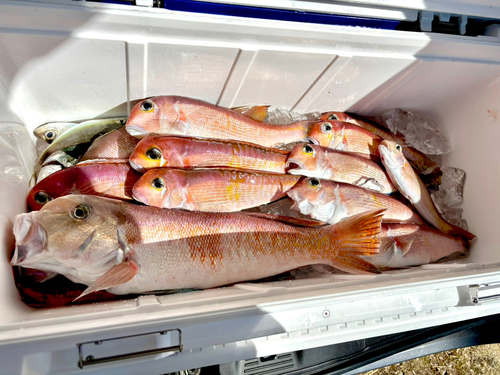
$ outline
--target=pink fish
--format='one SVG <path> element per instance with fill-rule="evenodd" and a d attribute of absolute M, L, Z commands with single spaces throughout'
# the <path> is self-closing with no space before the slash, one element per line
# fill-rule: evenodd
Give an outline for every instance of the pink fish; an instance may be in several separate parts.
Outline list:
<path fill-rule="evenodd" d="M 208 103 L 200 100 L 177 96 L 160 96 L 143 100 L 134 106 L 132 110 L 126 125 L 127 131 L 133 136 L 140 138 L 152 134 L 186 136 L 198 138 L 203 138 L 229 140 L 248 142 L 267 147 L 273 147 L 296 142 L 306 141 L 312 122 L 304 121 L 286 125 L 274 125 L 256 121 L 233 110 Z"/>

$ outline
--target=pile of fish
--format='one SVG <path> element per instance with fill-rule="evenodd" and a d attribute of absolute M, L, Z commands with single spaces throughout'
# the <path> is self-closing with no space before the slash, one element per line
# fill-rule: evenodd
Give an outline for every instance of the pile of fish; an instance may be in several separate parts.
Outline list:
<path fill-rule="evenodd" d="M 404 137 L 366 119 L 340 112 L 323 113 L 318 119 L 281 125 L 266 123 L 269 106 L 225 108 L 194 99 L 176 96 L 163 96 L 141 100 L 132 110 L 128 118 L 93 120 L 80 123 L 50 123 L 35 129 L 40 152 L 33 176 L 36 182 L 26 199 L 31 212 L 18 215 L 13 226 L 17 244 L 10 264 L 43 271 L 48 275 L 59 274 L 88 287 L 79 297 L 102 290 L 118 295 L 182 289 L 203 289 L 264 278 L 309 265 L 325 264 L 350 273 L 377 273 L 385 269 L 414 266 L 436 261 L 455 253 L 466 253 L 474 235 L 462 228 L 449 223 L 439 214 L 428 192 L 440 184 L 441 172 L 437 164 L 416 149 L 406 144 Z M 255 211 L 273 202 L 291 208 L 277 215 Z"/>

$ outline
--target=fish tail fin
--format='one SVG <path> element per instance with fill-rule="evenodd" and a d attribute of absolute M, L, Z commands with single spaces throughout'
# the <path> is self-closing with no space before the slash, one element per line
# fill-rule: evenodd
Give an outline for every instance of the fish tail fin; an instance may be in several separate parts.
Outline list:
<path fill-rule="evenodd" d="M 459 236 L 472 241 L 476 236 L 470 232 L 462 228 L 452 224 L 450 224 L 451 228 L 452 228 L 447 234 L 454 236 Z M 466 245 L 469 246 L 471 245 Z"/>
<path fill-rule="evenodd" d="M 247 106 L 235 107 L 231 109 L 239 113 L 256 121 L 261 122 L 265 121 L 268 116 L 269 112 L 268 111 L 270 106 L 268 105 L 259 105 L 255 106 Z"/>
<path fill-rule="evenodd" d="M 358 214 L 345 219 L 328 229 L 335 231 L 336 239 L 339 245 L 339 250 L 332 262 L 333 266 L 347 272 L 359 274 L 368 273 L 380 273 L 377 267 L 360 257 L 378 254 L 380 243 L 378 236 L 381 230 L 381 222 L 383 214 L 387 209 L 377 209 Z"/>

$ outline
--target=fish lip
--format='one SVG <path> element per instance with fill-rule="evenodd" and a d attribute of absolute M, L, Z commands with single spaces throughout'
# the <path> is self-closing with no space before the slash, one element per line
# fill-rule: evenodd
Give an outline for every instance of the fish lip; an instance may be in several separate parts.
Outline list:
<path fill-rule="evenodd" d="M 132 194 L 133 199 L 144 204 L 149 205 L 149 202 L 145 195 L 140 192 L 134 188 L 133 187 Z"/>
<path fill-rule="evenodd" d="M 36 262 L 37 260 L 44 250 L 47 238 L 45 231 L 36 221 L 36 212 L 30 212 L 32 213 L 18 215 L 15 220 L 14 227 L 14 235 L 16 239 L 16 245 L 14 253 L 10 263 L 14 266 L 19 265 L 24 266 L 27 264 Z"/>
<path fill-rule="evenodd" d="M 146 168 L 143 167 L 135 163 L 134 161 L 130 160 L 129 159 L 129 164 L 131 165 L 134 170 L 136 170 L 141 173 L 145 173 L 147 171 Z"/>
<path fill-rule="evenodd" d="M 308 170 L 305 165 L 304 163 L 299 160 L 293 159 L 294 158 L 289 158 L 286 162 L 285 166 L 285 170 L 287 170 L 287 173 L 294 174 L 300 174 L 299 172 L 303 170 Z M 287 169 L 293 165 L 294 164 L 296 165 L 300 168 L 295 168 L 289 169 Z"/>
<path fill-rule="evenodd" d="M 319 141 L 318 141 L 315 139 L 311 137 L 307 137 L 306 139 L 310 142 L 316 145 L 320 145 Z"/>
<path fill-rule="evenodd" d="M 140 126 L 136 125 L 131 125 L 127 124 L 126 126 L 126 130 L 131 136 L 135 137 L 142 138 L 149 134 L 145 129 Z"/>

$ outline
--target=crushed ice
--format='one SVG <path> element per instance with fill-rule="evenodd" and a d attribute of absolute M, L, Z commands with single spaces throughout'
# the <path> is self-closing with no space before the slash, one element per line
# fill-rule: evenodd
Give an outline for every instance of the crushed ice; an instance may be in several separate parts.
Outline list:
<path fill-rule="evenodd" d="M 394 133 L 401 133 L 404 137 L 407 144 L 428 155 L 438 155 L 447 153 L 451 151 L 451 146 L 450 142 L 437 128 L 433 122 L 423 118 L 415 112 L 406 111 L 399 109 L 393 109 L 376 118 L 381 124 L 386 126 Z"/>

